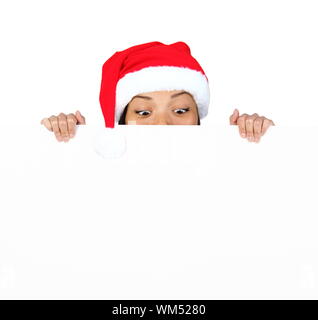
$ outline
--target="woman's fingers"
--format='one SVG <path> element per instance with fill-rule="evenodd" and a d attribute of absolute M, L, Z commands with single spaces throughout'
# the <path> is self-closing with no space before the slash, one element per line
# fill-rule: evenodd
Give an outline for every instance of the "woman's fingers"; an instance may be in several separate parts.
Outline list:
<path fill-rule="evenodd" d="M 66 115 L 64 113 L 60 113 L 58 116 L 58 123 L 63 141 L 67 142 L 69 139 L 68 127 Z"/>
<path fill-rule="evenodd" d="M 41 122 L 48 130 L 53 131 L 57 140 L 67 142 L 71 138 L 75 137 L 76 127 L 77 124 L 86 124 L 85 117 L 78 111 L 76 111 L 76 114 L 71 113 L 67 115 L 61 112 L 58 116 L 52 115 L 51 117 L 42 119 Z"/>
<path fill-rule="evenodd" d="M 87 124 L 86 123 L 85 117 L 78 111 L 76 111 L 75 115 L 77 119 L 78 123 L 78 124 L 83 125 Z"/>
<path fill-rule="evenodd" d="M 275 125 L 273 121 L 266 118 L 265 118 L 263 122 L 262 133 L 263 136 L 265 133 L 271 125 Z"/>
<path fill-rule="evenodd" d="M 254 141 L 258 143 L 259 142 L 262 135 L 262 128 L 263 122 L 265 118 L 266 117 L 257 117 L 254 121 Z"/>
<path fill-rule="evenodd" d="M 246 121 L 246 131 L 247 139 L 251 142 L 255 141 L 254 140 L 254 121 L 258 116 L 255 112 L 253 115 L 249 116 L 247 116 Z"/>
<path fill-rule="evenodd" d="M 234 109 L 233 113 L 230 117 L 229 119 L 230 123 L 230 125 L 237 125 L 237 121 L 239 117 L 239 111 L 236 109 Z"/>
<path fill-rule="evenodd" d="M 245 125 L 247 114 L 242 114 L 237 121 L 237 124 L 239 128 L 239 132 L 242 138 L 245 138 L 246 136 L 246 125 Z"/>
<path fill-rule="evenodd" d="M 68 114 L 67 117 L 67 121 L 69 134 L 70 138 L 73 138 L 75 136 L 76 126 L 77 120 L 74 114 Z"/>
<path fill-rule="evenodd" d="M 270 125 L 275 125 L 273 121 L 262 116 L 259 116 L 256 112 L 252 115 L 242 114 L 237 120 L 237 124 L 239 127 L 239 131 L 242 138 L 246 138 L 251 142 L 259 142 L 261 137 L 264 135 Z M 231 117 L 230 120 L 231 122 Z"/>
<path fill-rule="evenodd" d="M 43 124 L 49 131 L 53 131 L 51 123 L 49 119 L 47 118 L 45 118 L 41 120 L 41 124 Z"/>
<path fill-rule="evenodd" d="M 51 124 L 53 132 L 54 132 L 55 136 L 58 141 L 62 141 L 63 139 L 62 140 L 60 129 L 58 123 L 58 118 L 54 115 L 50 117 L 49 120 Z"/>

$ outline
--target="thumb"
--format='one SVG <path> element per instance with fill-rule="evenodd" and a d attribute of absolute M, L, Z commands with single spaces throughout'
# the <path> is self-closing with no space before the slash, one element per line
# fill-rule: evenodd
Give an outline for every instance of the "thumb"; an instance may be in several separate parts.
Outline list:
<path fill-rule="evenodd" d="M 230 125 L 237 125 L 237 120 L 239 117 L 239 111 L 236 109 L 234 109 L 233 113 L 230 117 L 229 119 L 230 121 Z"/>
<path fill-rule="evenodd" d="M 86 121 L 84 116 L 82 115 L 81 114 L 79 111 L 76 111 L 75 116 L 78 122 L 78 124 L 86 124 Z"/>

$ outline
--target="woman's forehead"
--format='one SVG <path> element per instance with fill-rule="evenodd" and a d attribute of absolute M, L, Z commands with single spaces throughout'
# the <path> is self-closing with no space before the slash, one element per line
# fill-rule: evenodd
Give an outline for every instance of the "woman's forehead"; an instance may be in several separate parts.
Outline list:
<path fill-rule="evenodd" d="M 193 98 L 192 94 L 184 90 L 166 90 L 164 91 L 160 91 L 144 92 L 134 96 L 131 100 L 131 101 L 136 98 L 138 98 L 151 101 L 153 99 L 160 98 L 164 98 L 171 99 L 179 97 L 189 97 L 193 99 Z"/>

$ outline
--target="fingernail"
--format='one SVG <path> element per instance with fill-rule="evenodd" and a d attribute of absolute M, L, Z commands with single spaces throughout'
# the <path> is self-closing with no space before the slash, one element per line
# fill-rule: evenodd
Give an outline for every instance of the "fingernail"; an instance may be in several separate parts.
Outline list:
<path fill-rule="evenodd" d="M 242 133 L 242 136 L 245 137 L 247 135 L 244 133 Z"/>

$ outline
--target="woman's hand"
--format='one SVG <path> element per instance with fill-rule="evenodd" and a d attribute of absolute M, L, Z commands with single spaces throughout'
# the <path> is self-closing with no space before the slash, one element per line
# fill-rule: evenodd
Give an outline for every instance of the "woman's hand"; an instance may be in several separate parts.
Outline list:
<path fill-rule="evenodd" d="M 85 118 L 78 110 L 75 114 L 70 114 L 66 115 L 63 113 L 61 113 L 57 116 L 52 115 L 51 117 L 42 119 L 41 122 L 47 129 L 54 132 L 56 138 L 59 142 L 63 141 L 66 142 L 71 138 L 75 137 L 75 129 L 77 124 L 82 125 L 86 125 Z"/>
<path fill-rule="evenodd" d="M 271 125 L 275 125 L 273 121 L 262 116 L 260 117 L 256 112 L 252 115 L 243 114 L 239 117 L 239 112 L 236 108 L 233 113 L 230 117 L 230 125 L 239 125 L 239 132 L 242 138 L 247 138 L 249 142 L 254 142 L 259 143 L 261 136 L 263 136 L 267 130 Z"/>

